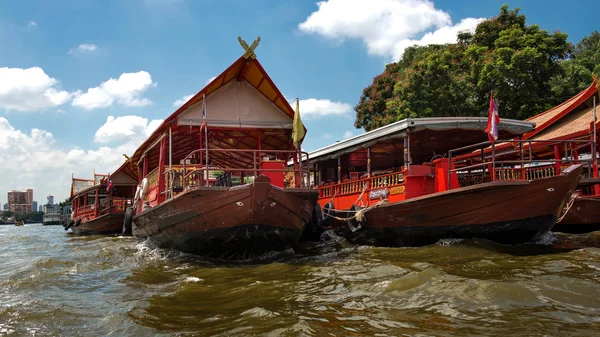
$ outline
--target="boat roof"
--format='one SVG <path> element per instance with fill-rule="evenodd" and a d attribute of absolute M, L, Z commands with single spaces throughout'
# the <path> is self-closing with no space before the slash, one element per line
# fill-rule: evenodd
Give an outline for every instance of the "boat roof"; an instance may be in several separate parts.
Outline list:
<path fill-rule="evenodd" d="M 250 132 L 259 129 L 273 130 L 282 129 L 291 130 L 295 113 L 293 109 L 254 55 L 249 56 L 247 53 L 238 59 L 169 116 L 164 121 L 138 148 L 132 157 L 133 163 L 137 165 L 145 153 L 159 142 L 160 138 L 166 134 L 171 126 L 189 126 L 189 131 L 194 126 L 199 127 L 202 123 L 201 115 L 202 105 L 206 101 L 206 119 L 209 132 L 212 126 L 225 127 L 235 130 L 218 136 L 220 144 L 211 144 L 211 148 L 255 148 L 257 141 L 252 142 Z M 233 100 L 229 95 L 237 82 L 237 92 L 240 92 L 239 86 L 243 87 L 242 93 L 258 92 L 262 98 L 260 104 L 268 103 L 270 111 L 261 112 L 265 117 L 276 116 L 272 121 L 260 121 L 244 120 L 244 114 L 248 113 L 250 106 L 237 106 L 238 102 L 237 94 Z M 279 148 L 293 146 L 292 140 L 285 136 L 281 137 L 275 135 L 262 140 L 262 148 Z M 185 134 L 173 135 L 174 151 L 188 152 L 199 147 L 189 142 L 189 133 L 186 140 Z M 221 111 L 220 119 L 214 119 L 214 105 L 211 100 L 220 102 L 221 106 L 228 103 L 235 104 L 236 111 L 231 112 Z M 248 138 L 246 142 L 239 142 L 235 139 L 244 137 Z M 245 97 L 239 97 L 243 104 Z"/>
<path fill-rule="evenodd" d="M 473 117 L 439 117 L 433 118 L 404 119 L 348 139 L 340 141 L 309 153 L 309 158 L 311 163 L 332 159 L 344 154 L 369 147 L 391 139 L 401 139 L 406 138 L 410 129 L 411 139 L 418 137 L 418 133 L 424 131 L 445 132 L 448 137 L 442 137 L 423 139 L 421 143 L 431 142 L 436 144 L 432 147 L 438 147 L 440 152 L 444 152 L 450 149 L 458 147 L 470 142 L 474 143 L 487 140 L 487 135 L 484 131 L 487 125 L 487 118 Z M 532 131 L 536 126 L 533 122 L 505 119 L 501 119 L 498 126 L 499 136 L 508 134 L 519 135 Z M 460 133 L 462 141 L 455 138 Z M 451 133 L 455 134 L 450 137 Z"/>
<path fill-rule="evenodd" d="M 111 182 L 116 186 L 121 185 L 137 185 L 138 181 L 138 172 L 136 168 L 132 162 L 131 158 L 127 157 L 126 161 L 116 170 L 103 179 L 100 183 L 105 184 L 107 179 L 110 177 Z"/>
<path fill-rule="evenodd" d="M 538 140 L 569 139 L 588 134 L 592 130 L 593 114 L 593 97 L 595 96 L 597 100 L 597 104 L 600 104 L 599 97 L 600 84 L 595 78 L 589 87 L 559 105 L 526 120 L 535 122 L 537 126 L 533 131 L 524 135 L 524 139 Z"/>
<path fill-rule="evenodd" d="M 75 196 L 76 196 L 88 190 L 93 189 L 94 185 L 95 187 L 94 180 L 78 178 L 72 177 L 71 194 L 70 196 L 72 200 Z"/>

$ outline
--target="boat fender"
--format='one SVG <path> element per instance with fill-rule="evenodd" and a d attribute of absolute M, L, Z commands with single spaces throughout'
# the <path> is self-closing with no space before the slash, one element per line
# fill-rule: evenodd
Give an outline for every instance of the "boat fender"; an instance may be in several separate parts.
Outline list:
<path fill-rule="evenodd" d="M 73 219 L 69 219 L 68 221 L 63 224 L 63 226 L 65 229 L 66 230 L 71 227 L 74 222 L 74 220 Z"/>
<path fill-rule="evenodd" d="M 132 222 L 134 211 L 135 210 L 131 207 L 127 207 L 124 217 L 122 234 L 125 235 L 131 235 L 132 233 Z"/>
<path fill-rule="evenodd" d="M 322 226 L 324 220 L 323 216 L 323 212 L 320 206 L 320 204 L 316 203 L 315 207 L 313 208 L 312 217 L 311 215 L 310 229 L 314 232 L 318 231 Z"/>
<path fill-rule="evenodd" d="M 327 219 L 329 216 L 329 214 L 333 213 L 334 209 L 333 205 L 330 201 L 323 206 L 322 213 L 322 215 L 323 219 Z"/>
<path fill-rule="evenodd" d="M 68 225 L 65 228 L 65 230 L 67 230 L 73 226 L 74 225 L 78 224 L 81 220 L 81 218 L 80 218 L 76 221 L 70 221 Z"/>
<path fill-rule="evenodd" d="M 349 229 L 353 232 L 359 231 L 362 227 L 366 225 L 366 219 L 363 212 L 359 212 L 363 209 L 362 208 L 355 205 L 353 205 L 350 210 L 348 217 L 347 224 Z"/>
<path fill-rule="evenodd" d="M 81 224 L 82 220 L 82 218 L 80 218 L 76 220 L 74 224 L 75 227 L 77 227 Z"/>

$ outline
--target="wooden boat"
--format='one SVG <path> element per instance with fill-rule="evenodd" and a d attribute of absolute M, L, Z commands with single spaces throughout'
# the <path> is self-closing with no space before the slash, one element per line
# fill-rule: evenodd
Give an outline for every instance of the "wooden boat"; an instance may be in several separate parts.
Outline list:
<path fill-rule="evenodd" d="M 20 220 L 21 221 L 16 221 L 15 226 L 24 226 L 24 221 Z"/>
<path fill-rule="evenodd" d="M 507 164 L 490 158 L 487 162 L 457 169 L 454 159 L 459 153 L 488 146 L 490 142 L 480 142 L 488 137 L 483 131 L 486 125 L 486 119 L 457 117 L 453 118 L 431 118 L 403 120 L 310 153 L 311 165 L 320 193 L 319 204 L 323 207 L 325 228 L 332 227 L 351 242 L 379 246 L 415 246 L 433 243 L 443 238 L 463 238 L 480 237 L 503 243 L 516 244 L 536 240 L 551 229 L 581 178 L 582 167 L 574 164 L 555 177 L 533 180 L 507 180 L 494 174 L 495 168 Z M 499 124 L 500 137 L 522 134 L 535 128 L 532 123 L 503 119 Z"/>
<path fill-rule="evenodd" d="M 598 168 L 597 153 L 597 131 L 600 126 L 595 115 L 595 106 L 600 99 L 598 91 L 600 84 L 595 80 L 589 87 L 563 103 L 527 120 L 536 124 L 536 128 L 524 134 L 520 139 L 513 142 L 520 142 L 524 155 L 525 162 L 533 165 L 523 172 L 512 165 L 496 168 L 496 175 L 502 176 L 506 179 L 521 179 L 521 175 L 527 175 L 526 179 L 536 179 L 558 175 L 560 171 L 572 163 L 581 163 L 583 167 L 583 178 L 578 186 L 578 195 L 569 206 L 567 214 L 558 222 L 552 231 L 571 232 L 586 232 L 600 229 L 600 186 L 600 181 Z M 521 160 L 521 155 L 519 150 L 515 148 L 514 143 L 505 143 L 495 147 L 496 157 L 502 160 L 511 160 L 517 163 Z M 470 164 L 481 162 L 481 153 L 473 153 L 458 159 L 458 165 L 462 158 Z M 491 155 L 492 149 L 488 148 L 484 151 L 487 156 Z"/>
<path fill-rule="evenodd" d="M 126 206 L 131 205 L 137 182 L 133 179 L 121 178 L 121 172 L 119 169 L 114 175 L 102 175 L 94 173 L 94 180 L 72 178 L 71 195 L 71 199 L 73 211 L 71 219 L 65 226 L 65 230 L 71 229 L 74 234 L 81 235 L 104 234 L 117 234 L 122 232 Z"/>
<path fill-rule="evenodd" d="M 148 238 L 161 248 L 172 248 L 186 252 L 222 258 L 243 258 L 256 256 L 266 252 L 283 250 L 297 243 L 312 215 L 318 196 L 318 191 L 304 187 L 303 173 L 297 165 L 288 171 L 287 160 L 297 160 L 300 150 L 295 148 L 292 135 L 296 113 L 277 88 L 249 48 L 246 53 L 167 118 L 149 138 L 137 149 L 131 160 L 137 165 L 140 182 L 132 218 L 132 234 L 141 238 Z M 298 176 L 292 186 L 284 180 L 286 172 Z M 300 121 L 295 127 L 305 130 Z"/>

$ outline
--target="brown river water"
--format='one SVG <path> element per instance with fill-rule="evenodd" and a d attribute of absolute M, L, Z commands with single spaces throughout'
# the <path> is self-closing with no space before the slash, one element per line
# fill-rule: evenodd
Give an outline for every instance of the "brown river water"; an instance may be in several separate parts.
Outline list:
<path fill-rule="evenodd" d="M 577 235 L 551 234 L 537 244 L 513 247 L 498 245 L 482 240 L 441 240 L 438 244 L 416 248 L 379 248 L 354 246 L 335 236 L 328 235 L 327 241 L 304 245 L 293 251 L 269 254 L 252 261 L 224 262 L 153 248 L 151 244 L 129 237 L 77 237 L 65 232 L 61 226 L 24 225 L 24 227 L 0 226 L 0 336 L 397 336 L 594 336 L 600 334 L 600 232 Z"/>

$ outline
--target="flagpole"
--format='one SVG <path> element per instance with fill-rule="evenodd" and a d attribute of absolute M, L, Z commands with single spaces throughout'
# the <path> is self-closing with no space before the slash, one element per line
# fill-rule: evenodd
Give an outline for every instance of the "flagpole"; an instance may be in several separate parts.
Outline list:
<path fill-rule="evenodd" d="M 594 95 L 593 102 L 593 115 L 594 119 L 593 126 L 593 138 L 592 147 L 593 145 L 592 153 L 593 163 L 592 167 L 594 171 L 592 177 L 597 178 L 598 178 L 599 174 L 598 172 L 597 155 L 597 125 L 596 102 L 596 98 Z M 595 193 L 596 195 L 600 194 L 600 186 L 596 184 L 595 189 Z M 600 89 L 599 92 L 600 94 Z"/>

